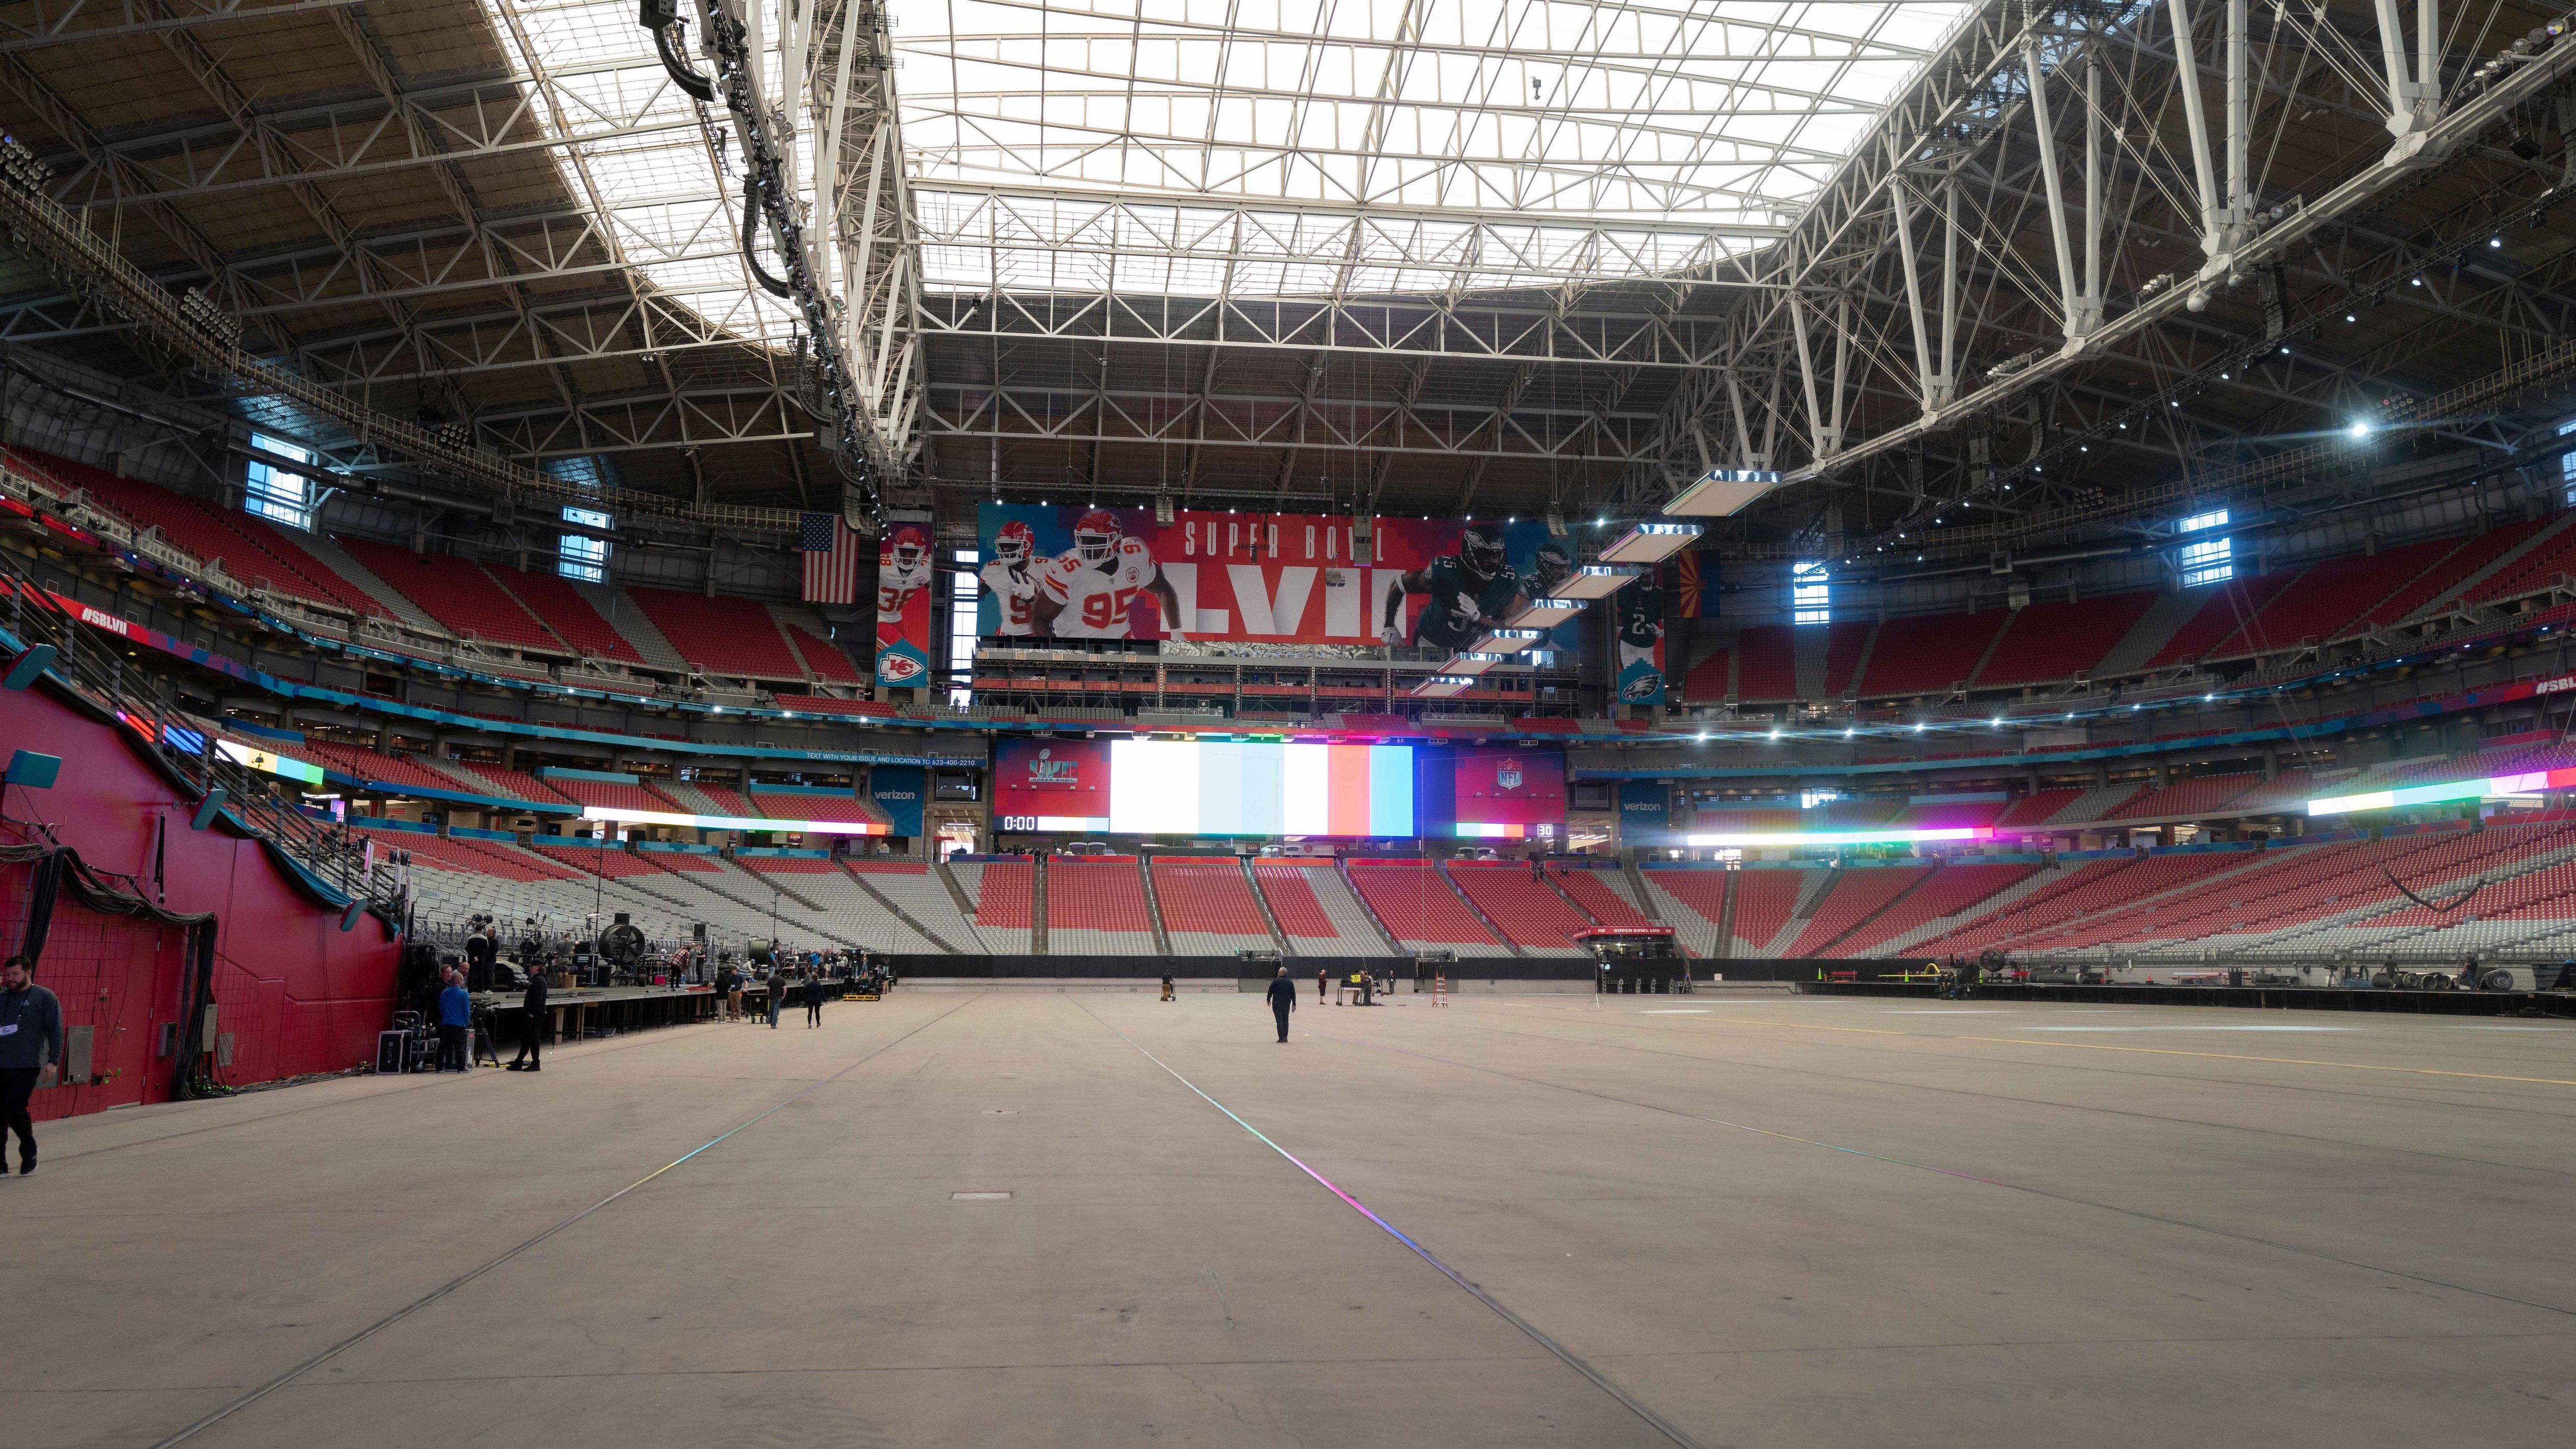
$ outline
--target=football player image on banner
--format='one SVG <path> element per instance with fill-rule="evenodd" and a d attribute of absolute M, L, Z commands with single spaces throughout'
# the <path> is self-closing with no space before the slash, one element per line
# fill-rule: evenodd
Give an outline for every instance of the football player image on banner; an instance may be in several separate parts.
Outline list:
<path fill-rule="evenodd" d="M 1551 536 L 1543 522 L 1525 521 L 1507 525 L 1505 531 L 1511 562 L 1521 576 L 1525 595 L 1532 599 L 1556 596 L 1557 589 L 1575 573 L 1574 547 L 1566 540 Z M 1572 657 L 1578 650 L 1582 622 L 1577 617 L 1556 625 L 1539 647 Z"/>
<path fill-rule="evenodd" d="M 992 534 L 979 576 L 985 592 L 979 606 L 979 634 L 986 637 L 1023 638 L 1036 635 L 1039 554 L 1036 533 L 1028 522 L 1016 518 L 1002 523 Z"/>
<path fill-rule="evenodd" d="M 1518 610 L 1526 598 L 1520 573 L 1509 562 L 1503 525 L 1492 520 L 1464 524 L 1456 552 L 1440 556 L 1402 574 L 1395 590 L 1388 595 L 1381 616 L 1380 637 L 1389 643 L 1415 643 L 1456 650 L 1470 647 L 1483 632 Z M 1422 600 L 1408 631 L 1403 620 L 1408 597 Z"/>
<path fill-rule="evenodd" d="M 1147 607 L 1154 619 L 1133 637 L 1187 638 L 1178 599 L 1157 568 L 1154 550 L 1145 539 L 1129 535 L 1118 516 L 1110 510 L 1091 509 L 1074 521 L 1073 547 L 1047 561 L 1039 572 L 1035 609 L 1050 635 L 1058 638 L 1129 639 L 1139 606 Z"/>
<path fill-rule="evenodd" d="M 1533 572 L 1558 580 L 1573 568 L 1570 554 L 1541 555 L 1545 526 L 1386 518 L 1374 519 L 1368 564 L 1355 563 L 1353 519 L 1343 516 L 1183 511 L 1159 525 L 1148 510 L 986 503 L 978 519 L 982 580 L 977 631 L 987 638 L 1191 639 L 1304 643 L 1469 642 L 1527 593 L 1512 558 L 1531 557 Z M 1571 628 L 1554 647 L 1571 648 Z"/>
<path fill-rule="evenodd" d="M 979 530 L 985 590 L 978 603 L 978 632 L 984 637 L 1090 639 L 1189 638 L 1181 601 L 1157 558 L 1157 528 L 1144 510 L 1080 509 L 988 503 L 982 506 Z"/>
<path fill-rule="evenodd" d="M 1659 568 L 1649 568 L 1611 598 L 1617 633 L 1617 697 L 1621 702 L 1634 705 L 1660 705 L 1665 701 L 1666 685 L 1664 654 L 1664 595 Z"/>
<path fill-rule="evenodd" d="M 918 525 L 904 525 L 889 532 L 881 542 L 878 561 L 876 683 L 882 687 L 913 688 L 926 684 L 930 669 L 930 617 L 933 551 L 927 530 Z"/>

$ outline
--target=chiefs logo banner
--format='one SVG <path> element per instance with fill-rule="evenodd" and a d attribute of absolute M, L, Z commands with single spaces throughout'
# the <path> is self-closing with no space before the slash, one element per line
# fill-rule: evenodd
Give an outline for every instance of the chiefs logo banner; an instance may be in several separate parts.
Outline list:
<path fill-rule="evenodd" d="M 1536 521 L 1375 518 L 1366 561 L 1355 558 L 1353 519 L 1344 516 L 1186 511 L 1159 525 L 1148 510 L 986 503 L 980 511 L 979 634 L 990 639 L 1190 639 L 1328 644 L 1406 643 L 1462 649 L 1528 598 L 1542 597 L 1573 571 L 1573 548 Z M 1567 626 L 1548 646 L 1571 650 L 1573 630 Z"/>
<path fill-rule="evenodd" d="M 926 686 L 930 673 L 930 621 L 934 550 L 926 527 L 905 524 L 889 531 L 881 540 L 878 554 L 876 684 L 881 687 L 911 688 Z"/>

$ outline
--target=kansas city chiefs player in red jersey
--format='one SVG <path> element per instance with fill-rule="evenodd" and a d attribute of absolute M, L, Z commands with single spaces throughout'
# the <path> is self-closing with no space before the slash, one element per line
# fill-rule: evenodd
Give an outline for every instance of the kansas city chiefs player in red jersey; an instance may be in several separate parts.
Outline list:
<path fill-rule="evenodd" d="M 1159 571 L 1149 546 L 1141 539 L 1124 536 L 1116 517 L 1107 510 L 1093 509 L 1075 522 L 1074 548 L 1046 562 L 1038 572 L 1039 595 L 1034 602 L 1037 620 L 1056 638 L 1129 638 L 1129 610 L 1138 592 L 1149 592 L 1159 601 L 1165 637 L 1185 638 L 1177 596 Z"/>
<path fill-rule="evenodd" d="M 1036 634 L 1036 603 L 1040 591 L 1035 531 L 1025 521 L 1013 520 L 1003 523 L 993 539 L 994 558 L 980 569 L 980 581 L 995 599 L 998 607 L 997 636 L 1024 637 Z"/>
<path fill-rule="evenodd" d="M 904 527 L 881 545 L 877 597 L 877 617 L 880 644 L 900 643 L 904 611 L 913 597 L 929 587 L 932 576 L 930 541 L 918 527 Z"/>

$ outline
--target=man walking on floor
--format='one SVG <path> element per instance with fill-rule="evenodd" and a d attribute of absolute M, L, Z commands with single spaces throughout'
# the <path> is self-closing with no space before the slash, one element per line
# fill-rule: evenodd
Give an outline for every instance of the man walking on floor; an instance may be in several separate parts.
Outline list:
<path fill-rule="evenodd" d="M 1319 1006 L 1324 1003 L 1327 989 L 1328 971 L 1326 967 L 1319 965 L 1317 978 Z"/>
<path fill-rule="evenodd" d="M 37 1166 L 38 1148 L 32 1129 L 31 1095 L 40 1078 L 57 1070 L 64 1059 L 65 1035 L 59 1001 L 48 989 L 33 984 L 34 961 L 24 954 L 9 957 L 0 967 L 0 1154 L 5 1154 L 6 1134 L 15 1133 L 20 1147 L 19 1176 L 32 1175 Z M 6 1156 L 0 1156 L 0 1177 L 7 1174 Z"/>
<path fill-rule="evenodd" d="M 1277 975 L 1268 990 L 1268 999 L 1276 1021 L 1279 1042 L 1284 1043 L 1288 1040 L 1290 1014 L 1297 1008 L 1295 985 L 1288 978 L 1288 969 L 1284 965 L 1278 968 Z"/>
<path fill-rule="evenodd" d="M 821 1023 L 821 1011 L 827 988 L 827 978 L 822 968 L 814 967 L 811 972 L 805 986 L 805 1003 L 807 1010 L 807 1023 L 809 1027 L 819 1027 Z"/>
<path fill-rule="evenodd" d="M 766 999 L 767 1023 L 771 1030 L 777 1029 L 788 979 L 786 967 L 774 958 L 765 982 L 767 992 Z"/>
<path fill-rule="evenodd" d="M 547 1011 L 547 986 L 542 972 L 532 970 L 529 974 L 523 1001 L 523 1034 L 518 1055 L 506 1069 L 535 1071 L 541 1069 L 541 1044 L 550 1026 Z"/>

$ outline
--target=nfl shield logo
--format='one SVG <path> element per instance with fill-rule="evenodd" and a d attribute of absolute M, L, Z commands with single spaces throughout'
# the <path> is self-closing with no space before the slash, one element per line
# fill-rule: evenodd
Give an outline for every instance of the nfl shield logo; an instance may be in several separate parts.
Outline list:
<path fill-rule="evenodd" d="M 1517 759 L 1505 759 L 1498 764 L 1496 772 L 1496 781 L 1499 788 L 1506 790 L 1519 788 L 1523 782 L 1523 772 Z"/>

